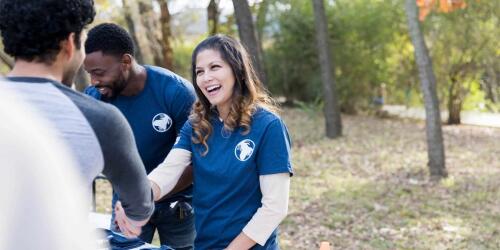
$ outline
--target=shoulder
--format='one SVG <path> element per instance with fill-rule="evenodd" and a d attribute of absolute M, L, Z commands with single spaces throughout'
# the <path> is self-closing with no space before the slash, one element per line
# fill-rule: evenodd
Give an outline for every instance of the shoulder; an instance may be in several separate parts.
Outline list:
<path fill-rule="evenodd" d="M 167 69 L 155 66 L 144 65 L 147 71 L 148 77 L 148 83 L 151 83 L 154 88 L 164 88 L 166 92 L 177 94 L 185 95 L 194 96 L 194 88 L 192 84 L 187 80 L 173 72 Z"/>
<path fill-rule="evenodd" d="M 87 119 L 95 131 L 98 123 L 100 125 L 98 126 L 116 125 L 121 122 L 122 115 L 119 110 L 115 107 L 111 105 L 97 100 L 89 96 L 79 92 L 73 90 L 63 85 L 55 84 L 56 87 L 73 102 Z"/>
<path fill-rule="evenodd" d="M 183 125 L 182 130 L 187 130 L 191 131 L 193 128 L 193 121 L 191 117 L 189 117 Z"/>
<path fill-rule="evenodd" d="M 147 72 L 147 75 L 148 79 L 154 80 L 156 82 L 184 85 L 189 84 L 187 85 L 192 85 L 190 82 L 177 74 L 167 69 L 155 66 L 148 65 L 144 65 L 145 68 Z"/>
<path fill-rule="evenodd" d="M 278 123 L 276 122 L 282 123 L 282 119 L 279 115 L 274 112 L 273 112 L 261 107 L 258 107 L 252 117 L 252 126 L 266 127 L 271 124 L 274 123 Z"/>
<path fill-rule="evenodd" d="M 263 108 L 259 108 L 252 117 L 251 132 L 266 136 L 284 134 L 289 137 L 288 133 L 288 129 L 285 123 L 281 117 L 276 113 Z"/>

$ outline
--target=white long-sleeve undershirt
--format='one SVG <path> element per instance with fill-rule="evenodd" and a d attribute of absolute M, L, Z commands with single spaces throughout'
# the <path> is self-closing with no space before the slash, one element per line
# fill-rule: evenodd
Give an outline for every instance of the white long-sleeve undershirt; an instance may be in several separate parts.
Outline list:
<path fill-rule="evenodd" d="M 242 231 L 249 237 L 260 245 L 265 245 L 268 238 L 286 216 L 288 209 L 289 192 L 290 182 L 290 173 L 276 173 L 278 174 L 261 175 L 259 178 L 262 195 L 262 205 L 256 212 L 247 224 Z M 185 168 L 191 164 L 191 152 L 183 149 L 173 148 L 164 161 L 148 175 L 149 179 L 158 185 L 160 189 L 161 197 L 169 193 L 175 186 L 182 174 Z"/>

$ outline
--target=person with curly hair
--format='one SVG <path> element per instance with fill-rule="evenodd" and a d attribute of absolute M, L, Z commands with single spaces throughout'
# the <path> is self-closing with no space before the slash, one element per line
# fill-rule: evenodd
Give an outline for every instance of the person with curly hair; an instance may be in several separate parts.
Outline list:
<path fill-rule="evenodd" d="M 76 162 L 77 170 L 90 193 L 90 186 L 94 178 L 101 172 L 105 174 L 122 200 L 125 216 L 119 223 L 125 234 L 130 236 L 139 234 L 141 226 L 147 222 L 154 209 L 151 188 L 138 153 L 130 127 L 121 113 L 111 105 L 100 102 L 70 88 L 77 71 L 82 64 L 84 56 L 82 45 L 85 27 L 93 21 L 95 13 L 93 0 L 0 0 L 0 29 L 5 52 L 15 58 L 14 67 L 0 83 L 15 92 L 34 107 L 38 113 L 56 129 L 58 138 L 63 141 L 70 150 L 71 156 Z"/>
<path fill-rule="evenodd" d="M 154 197 L 158 199 L 170 191 L 186 166 L 192 164 L 194 177 L 193 204 L 195 211 L 195 224 L 196 230 L 195 249 L 279 249 L 277 234 L 277 227 L 287 214 L 290 179 L 293 173 L 291 165 L 290 140 L 286 126 L 278 115 L 276 106 L 263 87 L 256 74 L 248 54 L 240 42 L 228 36 L 216 35 L 203 40 L 195 49 L 192 56 L 192 78 L 198 99 L 195 103 L 189 119 L 182 128 L 180 136 L 165 161 L 148 176 L 152 182 Z"/>
<path fill-rule="evenodd" d="M 85 89 L 85 93 L 95 98 L 111 104 L 119 109 L 125 116 L 132 128 L 139 152 L 148 174 L 155 168 L 163 161 L 172 147 L 183 125 L 188 118 L 192 105 L 195 100 L 194 88 L 188 81 L 168 70 L 160 67 L 138 64 L 134 57 L 134 43 L 128 32 L 118 25 L 111 23 L 104 23 L 96 26 L 89 31 L 85 45 L 86 57 L 84 61 L 84 67 L 91 77 L 91 86 Z M 193 210 L 191 205 L 192 195 L 192 177 L 190 168 L 188 168 L 185 175 L 171 195 L 155 203 L 155 210 L 149 222 L 142 227 L 141 239 L 147 242 L 151 242 L 157 230 L 162 245 L 168 245 L 179 250 L 192 249 L 195 235 Z M 113 208 L 120 197 L 114 194 L 112 204 Z M 112 218 L 112 228 L 116 230 L 113 225 L 114 218 Z"/>

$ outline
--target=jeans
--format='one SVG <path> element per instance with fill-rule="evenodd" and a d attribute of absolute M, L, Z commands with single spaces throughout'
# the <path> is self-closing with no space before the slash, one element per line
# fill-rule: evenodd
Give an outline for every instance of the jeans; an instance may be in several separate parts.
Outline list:
<path fill-rule="evenodd" d="M 151 243 L 155 230 L 158 230 L 160 241 L 162 245 L 167 245 L 177 250 L 189 250 L 194 249 L 195 230 L 194 223 L 194 213 L 191 205 L 191 201 L 179 201 L 173 209 L 170 202 L 163 202 L 155 203 L 155 210 L 148 223 L 142 227 L 142 231 L 139 237 L 146 242 Z M 113 211 L 111 221 L 111 230 L 115 231 L 119 231 L 114 222 L 114 207 L 118 197 L 114 193 L 112 203 Z M 184 211 L 179 211 L 180 207 L 182 207 Z M 184 202 L 188 204 L 180 204 Z"/>

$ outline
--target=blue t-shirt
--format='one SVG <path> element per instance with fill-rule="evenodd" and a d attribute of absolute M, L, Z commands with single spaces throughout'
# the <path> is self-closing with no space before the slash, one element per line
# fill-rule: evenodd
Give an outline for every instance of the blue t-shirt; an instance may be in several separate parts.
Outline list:
<path fill-rule="evenodd" d="M 139 94 L 132 96 L 127 96 L 119 95 L 108 102 L 117 107 L 124 115 L 131 126 L 136 142 L 139 153 L 144 164 L 148 174 L 161 163 L 162 163 L 170 151 L 183 125 L 186 121 L 189 115 L 192 105 L 195 100 L 195 94 L 194 89 L 191 83 L 170 71 L 163 68 L 151 66 L 145 66 L 147 73 L 147 77 L 144 88 Z M 101 93 L 94 87 L 92 86 L 85 89 L 85 93 L 97 99 L 101 100 Z M 182 196 L 190 199 L 191 192 L 191 188 L 165 200 L 167 201 L 175 200 Z"/>
<path fill-rule="evenodd" d="M 191 139 L 194 131 L 189 120 L 182 129 L 180 139 L 173 147 L 191 151 L 194 177 L 193 206 L 196 214 L 195 225 L 197 234 L 195 244 L 195 249 L 224 249 L 239 234 L 261 205 L 262 194 L 260 190 L 259 176 L 280 173 L 292 173 L 290 158 L 290 141 L 287 129 L 282 120 L 276 115 L 263 109 L 258 109 L 252 118 L 251 129 L 249 133 L 245 135 L 241 133 L 244 129 L 238 128 L 231 132 L 223 129 L 223 124 L 217 117 L 211 120 L 213 131 L 207 141 L 209 150 L 205 157 L 201 155 L 206 149 L 200 144 L 194 144 Z M 266 243 L 266 247 L 276 241 L 276 229 Z M 257 245 L 255 249 L 267 249 L 261 248 Z"/>

